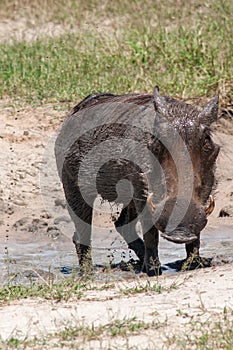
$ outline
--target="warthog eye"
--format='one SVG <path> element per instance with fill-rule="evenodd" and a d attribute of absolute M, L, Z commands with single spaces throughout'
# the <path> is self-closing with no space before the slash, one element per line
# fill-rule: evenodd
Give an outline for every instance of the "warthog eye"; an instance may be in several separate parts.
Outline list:
<path fill-rule="evenodd" d="M 211 151 L 213 148 L 213 143 L 210 136 L 208 135 L 206 135 L 206 136 L 203 143 L 203 149 L 206 151 Z"/>

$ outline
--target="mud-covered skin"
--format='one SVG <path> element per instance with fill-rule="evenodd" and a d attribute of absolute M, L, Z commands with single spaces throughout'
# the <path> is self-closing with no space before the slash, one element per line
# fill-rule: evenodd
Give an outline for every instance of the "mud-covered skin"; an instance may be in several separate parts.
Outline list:
<path fill-rule="evenodd" d="M 64 124 L 61 132 L 57 139 L 55 150 L 59 173 L 61 177 L 70 215 L 74 222 L 76 231 L 73 238 L 81 267 L 87 263 L 91 266 L 91 226 L 94 201 L 97 195 L 90 190 L 92 183 L 91 173 L 99 160 L 98 155 L 90 160 L 85 169 L 85 200 L 77 180 L 82 162 L 90 151 L 107 139 L 118 140 L 131 139 L 148 148 L 158 160 L 165 174 L 167 194 L 164 201 L 163 185 L 156 179 L 147 178 L 143 172 L 144 158 L 132 148 L 132 154 L 137 160 L 136 164 L 124 158 L 111 159 L 99 168 L 96 180 L 96 189 L 103 199 L 113 202 L 118 200 L 116 187 L 119 180 L 127 180 L 133 185 L 132 199 L 128 205 L 124 208 L 115 224 L 117 230 L 127 242 L 130 249 L 134 250 L 139 258 L 141 269 L 151 276 L 162 274 L 158 254 L 159 230 L 165 238 L 176 243 L 186 243 L 187 258 L 193 254 L 199 255 L 200 233 L 207 223 L 205 207 L 214 184 L 214 173 L 215 163 L 219 150 L 219 146 L 215 145 L 211 139 L 210 126 L 217 118 L 218 106 L 218 97 L 213 98 L 202 110 L 170 97 L 159 95 L 158 88 L 155 88 L 154 95 L 144 94 L 136 94 L 117 96 L 110 94 L 98 94 L 89 96 L 74 108 L 68 117 L 69 121 L 80 117 L 82 111 L 89 113 L 94 117 L 101 109 L 114 107 L 111 114 L 112 122 L 103 126 L 99 126 L 86 131 L 65 149 L 62 145 L 70 123 Z M 184 218 L 174 230 L 167 232 L 166 227 L 177 198 L 179 182 L 176 165 L 172 156 L 161 141 L 160 135 L 162 131 L 164 120 L 170 129 L 178 132 L 187 148 L 193 167 L 193 193 Z M 148 112 L 148 118 L 152 131 L 144 132 L 138 127 L 127 123 L 127 118 L 132 118 L 130 112 L 121 114 L 115 110 L 115 105 L 129 108 L 136 105 L 141 106 L 143 114 Z M 153 189 L 153 194 L 156 198 L 156 209 L 163 205 L 160 217 L 155 220 L 155 214 L 147 204 L 148 192 L 149 187 Z M 143 234 L 143 240 L 139 237 L 135 227 L 135 223 L 142 210 L 144 214 L 141 219 L 141 223 Z M 143 124 L 144 120 L 138 122 Z"/>

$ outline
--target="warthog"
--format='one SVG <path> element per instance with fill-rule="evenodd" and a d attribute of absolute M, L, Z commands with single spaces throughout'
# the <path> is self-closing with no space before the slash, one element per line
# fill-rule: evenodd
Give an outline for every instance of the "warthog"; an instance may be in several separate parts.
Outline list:
<path fill-rule="evenodd" d="M 187 258 L 194 254 L 199 257 L 200 232 L 206 225 L 208 216 L 214 208 L 214 202 L 211 193 L 215 181 L 214 176 L 215 163 L 220 147 L 214 143 L 211 137 L 210 125 L 217 120 L 218 108 L 218 95 L 210 100 L 202 109 L 176 99 L 160 95 L 157 85 L 153 94 L 131 94 L 118 96 L 108 93 L 90 95 L 77 105 L 73 109 L 64 123 L 56 141 L 55 150 L 58 170 L 63 186 L 70 214 L 76 229 L 73 239 L 76 248 L 81 269 L 92 264 L 91 257 L 91 230 L 94 199 L 99 195 L 106 201 L 123 204 L 123 208 L 115 224 L 116 229 L 123 237 L 131 250 L 135 252 L 139 260 L 138 267 L 150 276 L 161 274 L 161 269 L 158 253 L 159 230 L 163 238 L 176 243 L 185 243 Z M 141 240 L 136 224 L 139 220 L 143 238 Z"/>

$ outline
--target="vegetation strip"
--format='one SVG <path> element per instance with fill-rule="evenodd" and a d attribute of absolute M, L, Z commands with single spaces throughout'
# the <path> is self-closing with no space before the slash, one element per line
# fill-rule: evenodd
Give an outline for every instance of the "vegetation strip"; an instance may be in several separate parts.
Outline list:
<path fill-rule="evenodd" d="M 108 17 L 111 10 L 113 11 L 113 30 L 103 32 L 88 26 L 79 25 L 81 30 L 63 34 L 59 37 L 43 37 L 30 42 L 25 41 L 0 44 L 1 55 L 0 60 L 1 77 L 0 82 L 0 98 L 7 96 L 12 98 L 16 96 L 31 104 L 41 104 L 49 102 L 60 102 L 73 103 L 83 97 L 95 91 L 108 91 L 120 94 L 132 91 L 150 92 L 155 84 L 159 85 L 163 91 L 174 96 L 191 97 L 215 93 L 219 87 L 222 91 L 223 99 L 226 104 L 232 95 L 233 84 L 232 80 L 233 72 L 232 60 L 233 54 L 233 41 L 226 39 L 233 37 L 232 15 L 233 11 L 233 3 L 229 1 L 209 1 L 202 9 L 203 13 L 198 13 L 197 9 L 202 6 L 200 2 L 196 0 L 196 11 L 190 13 L 189 4 L 182 10 L 186 15 L 184 23 L 179 17 L 181 9 L 170 5 L 169 11 L 163 0 L 159 9 L 154 2 L 147 0 L 145 5 L 141 7 L 140 21 L 134 16 L 123 25 L 114 28 L 114 19 L 125 11 L 126 19 L 129 12 L 129 6 L 122 0 L 118 9 L 111 1 L 106 8 L 106 13 L 102 13 L 94 1 L 91 13 L 96 14 L 96 21 L 101 21 L 102 15 Z M 158 17 L 159 10 L 159 18 L 155 26 L 150 25 L 151 18 Z M 74 19 L 78 9 L 74 6 L 72 13 Z M 57 17 L 56 21 L 63 25 L 65 20 Z M 132 7 L 137 7 L 136 0 L 130 7 L 132 12 Z M 90 11 L 83 5 L 86 13 L 90 15 Z M 4 14 L 3 6 L 0 10 Z"/>
<path fill-rule="evenodd" d="M 151 281 L 144 279 L 140 281 L 125 283 L 97 283 L 79 278 L 72 277 L 68 278 L 65 278 L 60 281 L 54 282 L 50 282 L 44 281 L 43 283 L 37 282 L 33 282 L 27 285 L 18 284 L 13 286 L 10 282 L 6 285 L 0 287 L 0 305 L 13 300 L 18 300 L 33 297 L 37 297 L 49 300 L 54 300 L 59 301 L 64 300 L 66 301 L 72 298 L 80 299 L 84 300 L 88 298 L 97 300 L 99 297 L 91 297 L 87 292 L 95 291 L 99 292 L 109 290 L 113 292 L 117 295 L 131 295 L 152 292 L 160 294 L 163 292 L 168 292 L 179 287 L 176 282 L 172 282 L 169 286 L 164 286 L 157 281 Z"/>
<path fill-rule="evenodd" d="M 147 323 L 134 317 L 122 320 L 116 319 L 105 325 L 89 326 L 81 325 L 66 327 L 62 330 L 54 334 L 50 334 L 46 337 L 41 339 L 36 337 L 30 340 L 21 340 L 15 337 L 11 338 L 5 342 L 0 340 L 0 349 L 32 349 L 36 347 L 38 349 L 49 349 L 51 345 L 54 348 L 61 348 L 65 347 L 74 348 L 89 341 L 98 340 L 101 342 L 106 339 L 116 337 L 121 337 L 126 340 L 128 338 L 134 336 L 143 332 L 145 336 L 147 331 L 154 331 L 160 328 L 167 326 L 167 322 L 163 323 L 155 321 Z M 175 334 L 166 336 L 166 345 L 169 349 L 170 345 L 175 345 L 177 349 L 183 350 L 188 348 L 197 350 L 212 349 L 223 349 L 228 350 L 232 349 L 233 343 L 233 322 L 228 316 L 228 310 L 223 309 L 224 316 L 221 321 L 215 322 L 205 321 L 207 322 L 190 321 L 187 325 L 189 331 L 185 334 Z"/>

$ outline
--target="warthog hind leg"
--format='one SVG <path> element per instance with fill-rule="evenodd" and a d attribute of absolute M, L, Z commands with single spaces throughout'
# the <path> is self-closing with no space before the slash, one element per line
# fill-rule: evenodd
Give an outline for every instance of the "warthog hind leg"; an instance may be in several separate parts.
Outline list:
<path fill-rule="evenodd" d="M 76 183 L 73 180 L 70 175 L 63 170 L 63 185 L 66 198 L 68 205 L 68 210 L 72 220 L 75 226 L 75 231 L 73 237 L 73 242 L 75 246 L 77 252 L 81 273 L 86 274 L 92 271 L 93 267 L 92 265 L 91 250 L 91 240 L 92 222 L 93 208 L 94 198 L 86 198 L 84 199 L 80 190 Z"/>

